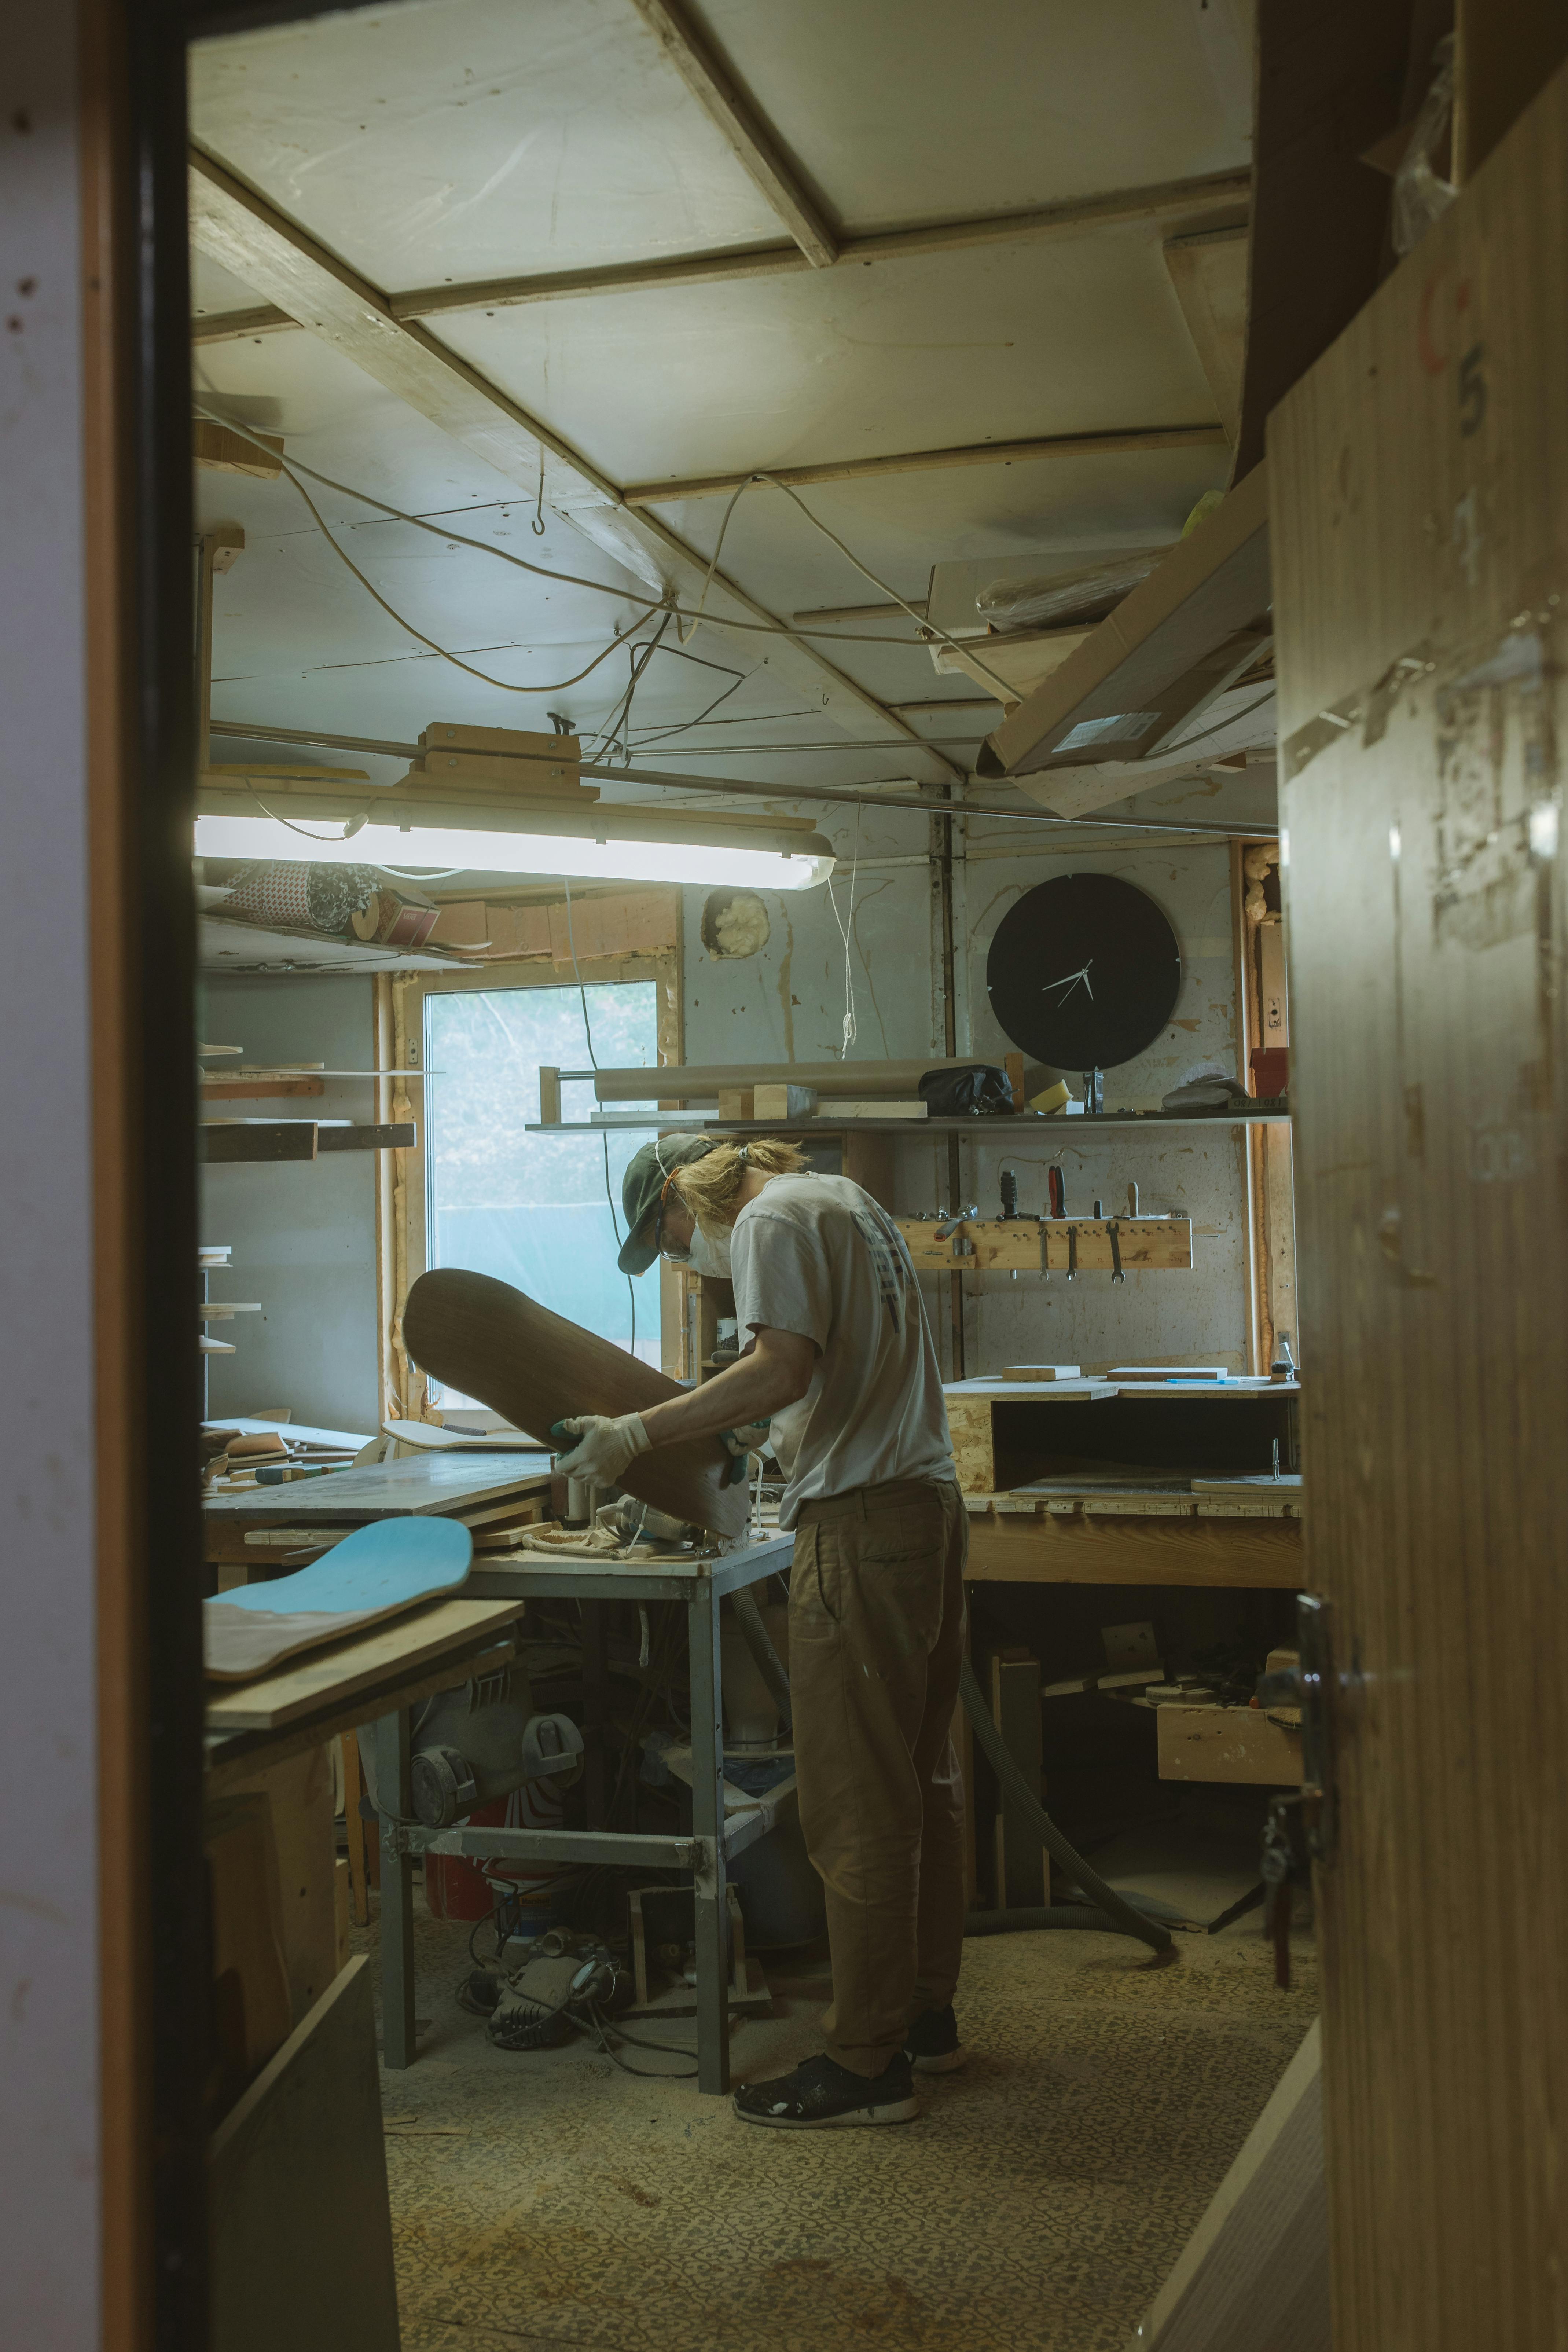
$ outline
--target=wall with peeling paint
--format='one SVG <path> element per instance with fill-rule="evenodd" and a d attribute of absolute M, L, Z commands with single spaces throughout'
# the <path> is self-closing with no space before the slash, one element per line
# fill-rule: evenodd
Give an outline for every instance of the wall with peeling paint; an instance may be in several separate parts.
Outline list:
<path fill-rule="evenodd" d="M 1214 1232 L 1195 1237 L 1194 1271 L 1131 1273 L 1119 1286 L 1109 1276 L 972 1276 L 966 1281 L 966 1368 L 973 1374 L 1018 1361 L 1210 1361 L 1246 1370 L 1245 1140 L 1229 1126 L 1085 1134 L 1074 1119 L 1035 1131 L 984 1125 L 962 1148 L 963 1197 L 996 1214 L 1001 1170 L 1014 1168 L 1026 1213 L 1044 1207 L 1047 1166 L 1060 1157 L 1069 1211 L 1125 1208 L 1127 1182 L 1136 1180 L 1143 1210 L 1177 1210 Z M 767 898 L 771 938 L 753 957 L 714 957 L 700 941 L 700 896 L 686 894 L 684 1055 L 690 1063 L 819 1060 L 839 1054 L 846 999 L 844 925 L 849 929 L 856 1035 L 849 1059 L 900 1058 L 942 1049 L 942 1004 L 924 819 L 862 811 L 857 864 L 854 818 L 824 824 L 843 861 L 829 891 Z M 998 1061 L 1011 1045 L 992 1017 L 985 988 L 986 952 L 1002 918 L 1025 892 L 1063 870 L 1113 873 L 1149 893 L 1171 920 L 1184 958 L 1183 987 L 1169 1026 L 1146 1054 L 1106 1075 L 1106 1108 L 1152 1108 L 1199 1061 L 1237 1068 L 1228 855 L 1223 841 L 1162 847 L 1058 846 L 1005 820 L 973 820 L 954 885 L 958 928 L 966 944 L 955 986 L 960 1048 Z M 946 1141 L 914 1136 L 899 1147 L 897 1209 L 907 1215 L 948 1204 Z M 931 1282 L 932 1321 L 945 1343 L 945 1299 L 940 1315 Z"/>

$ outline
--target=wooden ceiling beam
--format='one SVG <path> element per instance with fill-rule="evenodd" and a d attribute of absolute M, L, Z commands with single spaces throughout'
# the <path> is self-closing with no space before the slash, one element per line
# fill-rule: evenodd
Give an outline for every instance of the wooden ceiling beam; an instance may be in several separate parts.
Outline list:
<path fill-rule="evenodd" d="M 1219 424 L 1200 424 L 962 446 L 763 470 L 766 478 L 791 488 L 883 476 L 979 466 L 1023 463 L 1052 458 L 1093 457 L 1194 447 L 1227 448 L 1227 435 Z M 637 508 L 726 494 L 762 476 L 757 471 L 716 477 L 675 478 L 626 486 L 623 494 L 628 506 Z"/>
<path fill-rule="evenodd" d="M 1005 243 L 1045 243 L 1142 220 L 1198 215 L 1218 210 L 1245 216 L 1250 194 L 1250 175 L 1235 172 L 1079 199 L 1026 212 L 934 223 L 918 228 L 841 239 L 834 266 L 840 268 L 891 262 Z M 399 318 L 433 317 L 443 311 L 500 309 L 538 302 L 802 273 L 813 266 L 798 247 L 776 245 L 650 261 L 411 289 L 391 297 L 392 310 Z"/>
<path fill-rule="evenodd" d="M 838 258 L 839 238 L 763 114 L 677 0 L 634 0 L 637 12 L 665 57 L 720 131 L 731 153 L 786 228 L 810 267 L 829 267 Z"/>
<path fill-rule="evenodd" d="M 1225 173 L 1074 200 L 1032 211 L 931 224 L 921 227 L 841 240 L 835 267 L 866 266 L 1004 243 L 1043 243 L 1143 220 L 1190 217 L 1218 210 L 1245 215 L 1251 188 L 1247 173 Z M 749 279 L 808 271 L 813 266 L 798 246 L 778 245 L 478 281 L 447 283 L 393 294 L 385 299 L 391 315 L 400 320 L 435 318 L 444 313 L 495 310 L 537 303 Z M 193 322 L 193 341 L 205 343 L 277 331 L 298 323 L 279 310 L 265 309 L 211 316 Z"/>
<path fill-rule="evenodd" d="M 629 508 L 619 488 L 562 437 L 443 344 L 419 322 L 395 320 L 384 296 L 201 151 L 190 154 L 190 236 L 197 247 L 531 496 L 544 469 L 544 498 L 561 515 L 653 591 L 694 603 L 710 578 L 707 561 L 656 516 Z M 945 780 L 963 772 L 907 723 L 717 569 L 708 585 L 706 616 L 721 628 L 727 618 L 765 623 L 780 632 L 766 640 L 770 674 L 797 691 L 829 725 L 857 737 L 869 732 L 908 750 Z"/>

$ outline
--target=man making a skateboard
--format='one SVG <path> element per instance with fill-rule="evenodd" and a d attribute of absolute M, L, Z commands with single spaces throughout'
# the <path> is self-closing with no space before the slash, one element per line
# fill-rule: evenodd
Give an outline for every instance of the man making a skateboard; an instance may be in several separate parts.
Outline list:
<path fill-rule="evenodd" d="M 912 1266 L 897 1225 L 860 1186 L 811 1172 L 799 1151 L 778 1139 L 741 1146 L 699 1135 L 647 1145 L 629 1162 L 622 1190 L 629 1237 L 618 1259 L 622 1271 L 640 1274 L 660 1255 L 734 1284 L 738 1326 L 752 1336 L 741 1359 L 705 1384 L 638 1414 L 568 1421 L 579 1443 L 559 1465 L 570 1475 L 613 1486 L 646 1449 L 763 1423 L 786 1479 L 779 1524 L 796 1529 L 789 1615 L 791 1696 L 801 1819 L 808 1852 L 825 1886 L 835 1998 L 825 2021 L 826 2049 L 785 2076 L 738 2091 L 734 2108 L 746 2120 L 785 2129 L 900 2122 L 917 2114 L 912 2070 L 944 2072 L 963 2063 L 952 2007 L 963 1935 L 963 1790 L 952 1733 L 963 1649 L 967 1519 L 954 1469 L 940 1376 Z"/>

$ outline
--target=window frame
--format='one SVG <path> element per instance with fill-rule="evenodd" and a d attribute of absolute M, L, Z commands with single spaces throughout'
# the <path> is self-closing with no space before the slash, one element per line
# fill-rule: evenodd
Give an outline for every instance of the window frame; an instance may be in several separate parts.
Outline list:
<path fill-rule="evenodd" d="M 487 963 L 440 973 L 384 974 L 378 978 L 375 1035 L 378 1073 L 423 1066 L 426 1002 L 432 993 L 574 986 L 579 971 L 584 986 L 651 981 L 657 987 L 657 1045 L 660 1065 L 679 1064 L 682 1056 L 681 955 L 678 944 L 658 952 L 579 953 L 577 970 L 540 958 Z M 409 1287 L 427 1267 L 426 1121 L 421 1081 L 378 1076 L 377 1119 L 414 1121 L 419 1140 L 412 1150 L 382 1154 L 376 1225 L 381 1390 L 387 1405 L 384 1418 L 423 1419 L 430 1412 L 426 1378 L 408 1359 L 402 1339 L 402 1313 Z M 681 1360 L 681 1304 L 673 1269 L 666 1267 L 660 1280 L 661 1360 L 667 1370 Z"/>

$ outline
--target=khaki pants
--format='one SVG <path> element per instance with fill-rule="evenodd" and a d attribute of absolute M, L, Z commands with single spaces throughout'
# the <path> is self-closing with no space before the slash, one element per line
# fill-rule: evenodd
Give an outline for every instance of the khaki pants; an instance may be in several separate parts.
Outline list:
<path fill-rule="evenodd" d="M 825 2021 L 827 2053 L 854 2074 L 875 2076 L 902 2047 L 908 2025 L 921 2011 L 951 2001 L 959 1973 L 964 1919 L 963 1785 L 952 1733 L 964 1646 L 967 1515 L 957 1486 L 912 1480 L 874 1486 L 803 1506 L 793 1562 L 789 1662 L 802 1826 L 809 1855 L 825 1885 L 835 1997 Z"/>

